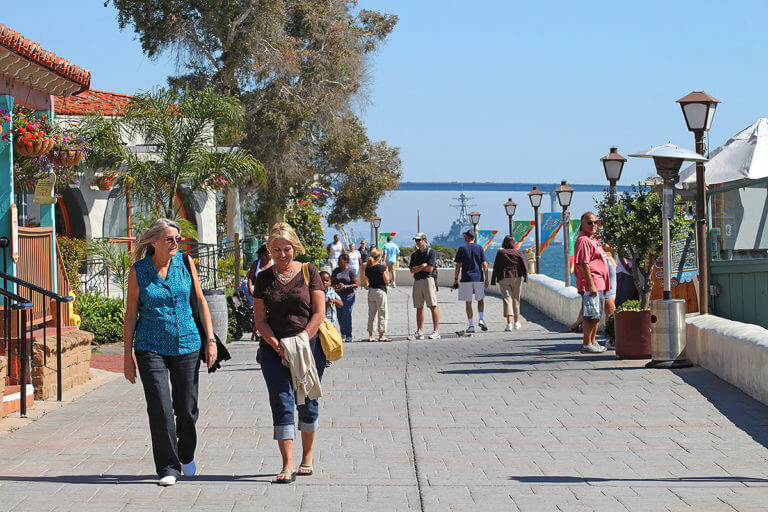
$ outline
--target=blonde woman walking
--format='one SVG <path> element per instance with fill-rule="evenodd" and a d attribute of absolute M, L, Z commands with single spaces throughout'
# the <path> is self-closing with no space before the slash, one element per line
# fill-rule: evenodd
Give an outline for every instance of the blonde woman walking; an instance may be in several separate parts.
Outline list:
<path fill-rule="evenodd" d="M 201 343 L 206 343 L 205 356 L 209 368 L 215 363 L 217 351 L 209 310 L 201 289 L 194 264 L 189 261 L 189 272 L 177 247 L 181 240 L 179 223 L 165 218 L 161 218 L 154 221 L 138 241 L 133 251 L 133 263 L 129 275 L 123 336 L 124 348 L 124 377 L 135 384 L 137 367 L 146 397 L 154 461 L 161 486 L 173 486 L 181 475 L 192 476 L 196 471 L 194 456 L 197 441 L 195 424 L 198 416 L 198 383 Z M 208 340 L 202 340 L 194 319 L 190 303 L 191 286 L 195 288 L 200 313 Z"/>
<path fill-rule="evenodd" d="M 365 276 L 368 282 L 368 332 L 369 334 L 368 341 L 372 342 L 375 341 L 373 334 L 374 332 L 374 322 L 378 315 L 378 341 L 391 341 L 385 335 L 387 324 L 388 309 L 387 302 L 387 290 L 389 282 L 389 278 L 386 266 L 380 263 L 381 255 L 379 251 L 375 248 L 370 251 L 370 255 L 365 266 Z"/>

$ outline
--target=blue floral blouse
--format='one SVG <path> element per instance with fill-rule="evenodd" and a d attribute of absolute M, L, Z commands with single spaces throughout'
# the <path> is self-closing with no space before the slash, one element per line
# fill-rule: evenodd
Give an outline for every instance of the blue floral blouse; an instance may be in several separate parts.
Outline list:
<path fill-rule="evenodd" d="M 134 264 L 139 290 L 138 318 L 135 333 L 134 349 L 153 352 L 167 356 L 177 356 L 199 351 L 201 347 L 201 341 L 189 302 L 191 285 L 191 275 L 187 270 L 181 253 L 177 253 L 171 260 L 166 279 L 162 279 L 153 266 L 149 255 Z"/>

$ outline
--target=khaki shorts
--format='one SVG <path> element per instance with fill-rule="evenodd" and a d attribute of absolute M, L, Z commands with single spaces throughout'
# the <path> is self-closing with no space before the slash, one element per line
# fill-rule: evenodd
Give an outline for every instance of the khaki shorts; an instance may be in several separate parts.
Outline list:
<path fill-rule="evenodd" d="M 386 264 L 385 264 L 388 271 L 392 272 L 394 270 L 398 268 L 398 264 L 396 260 L 395 262 L 386 262 Z"/>
<path fill-rule="evenodd" d="M 434 278 L 433 277 L 429 277 L 425 279 L 414 280 L 413 289 L 413 300 L 415 308 L 423 308 L 425 304 L 429 307 L 437 306 L 437 291 Z"/>

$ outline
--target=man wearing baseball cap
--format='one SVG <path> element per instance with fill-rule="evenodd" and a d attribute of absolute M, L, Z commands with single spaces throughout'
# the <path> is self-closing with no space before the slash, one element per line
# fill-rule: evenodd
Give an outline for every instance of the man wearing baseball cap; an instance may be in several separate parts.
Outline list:
<path fill-rule="evenodd" d="M 437 259 L 435 251 L 427 246 L 427 236 L 423 233 L 417 233 L 413 238 L 416 243 L 416 249 L 411 255 L 409 267 L 414 279 L 413 292 L 413 300 L 416 311 L 417 329 L 413 336 L 414 339 L 421 339 L 425 337 L 422 330 L 424 321 L 424 305 L 426 304 L 431 312 L 434 330 L 432 334 L 427 337 L 431 339 L 440 339 L 439 326 L 439 315 L 437 305 L 436 269 Z"/>
<path fill-rule="evenodd" d="M 479 326 L 484 332 L 488 329 L 484 321 L 484 299 L 485 289 L 489 286 L 488 269 L 488 264 L 482 247 L 475 243 L 475 234 L 473 230 L 467 230 L 464 234 L 465 244 L 459 248 L 455 257 L 455 271 L 454 288 L 458 287 L 458 300 L 466 302 L 466 311 L 468 322 L 467 333 L 474 333 L 472 302 L 473 295 L 478 304 Z M 462 278 L 459 283 L 459 274 Z"/>

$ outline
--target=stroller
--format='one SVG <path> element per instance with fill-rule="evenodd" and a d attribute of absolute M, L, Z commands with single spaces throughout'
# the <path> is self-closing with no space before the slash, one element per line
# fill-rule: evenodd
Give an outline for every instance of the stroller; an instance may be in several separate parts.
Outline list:
<path fill-rule="evenodd" d="M 238 288 L 234 294 L 227 299 L 230 304 L 230 308 L 233 313 L 236 324 L 235 335 L 235 339 L 241 339 L 244 332 L 253 332 L 254 327 L 253 308 L 246 295 L 248 293 Z"/>

